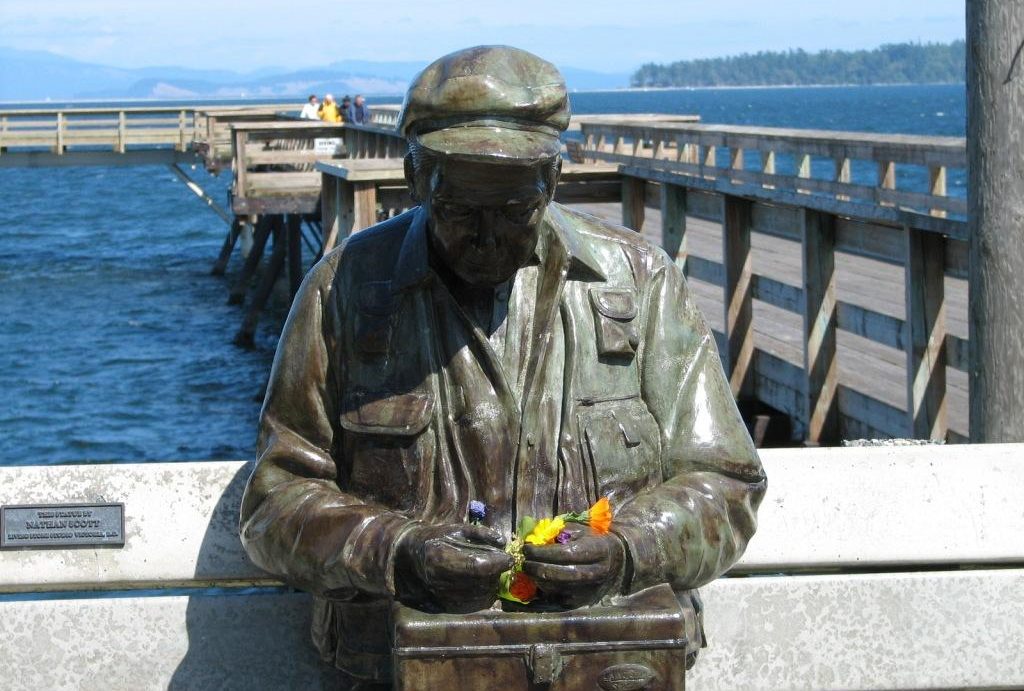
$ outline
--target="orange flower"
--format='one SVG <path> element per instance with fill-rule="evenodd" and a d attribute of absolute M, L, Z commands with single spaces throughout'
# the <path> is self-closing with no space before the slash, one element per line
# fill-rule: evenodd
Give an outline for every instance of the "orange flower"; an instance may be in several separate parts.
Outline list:
<path fill-rule="evenodd" d="M 522 572 L 517 572 L 513 575 L 509 590 L 509 594 L 523 603 L 528 603 L 536 597 L 537 593 L 537 587 L 534 581 L 526 574 Z"/>
<path fill-rule="evenodd" d="M 612 513 L 609 501 L 607 497 L 602 497 L 589 509 L 588 514 L 589 518 L 588 523 L 592 530 L 598 534 L 603 535 L 609 532 L 612 521 Z"/>

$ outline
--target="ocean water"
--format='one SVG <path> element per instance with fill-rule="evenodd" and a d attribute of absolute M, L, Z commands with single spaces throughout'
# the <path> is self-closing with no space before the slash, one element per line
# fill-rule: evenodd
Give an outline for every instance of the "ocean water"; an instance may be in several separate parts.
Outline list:
<path fill-rule="evenodd" d="M 281 310 L 264 315 L 253 351 L 231 345 L 243 312 L 226 304 L 228 280 L 208 275 L 227 228 L 164 167 L 111 168 L 0 169 L 0 187 L 6 193 L 0 216 L 0 465 L 251 458 L 260 402 L 281 323 Z M 897 133 L 963 136 L 965 124 L 965 94 L 962 86 L 927 86 L 645 91 L 574 93 L 571 97 L 574 113 L 698 113 L 704 122 Z M 226 204 L 228 177 L 213 178 L 198 170 L 193 173 L 213 197 Z M 949 181 L 951 194 L 963 194 L 964 180 L 955 174 Z M 239 268 L 237 253 L 230 270 Z"/>

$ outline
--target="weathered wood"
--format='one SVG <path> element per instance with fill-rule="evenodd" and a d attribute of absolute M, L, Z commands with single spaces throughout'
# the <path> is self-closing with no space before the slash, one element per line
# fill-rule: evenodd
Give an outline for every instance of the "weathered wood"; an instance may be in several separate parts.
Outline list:
<path fill-rule="evenodd" d="M 645 193 L 646 181 L 642 179 L 628 176 L 622 178 L 622 225 L 633 230 L 640 231 L 643 227 L 645 212 Z"/>
<path fill-rule="evenodd" d="M 233 286 L 229 294 L 228 305 L 237 305 L 243 302 L 253 276 L 257 271 L 272 229 L 271 216 L 260 216 L 254 228 L 253 246 Z"/>
<path fill-rule="evenodd" d="M 942 236 L 908 228 L 906 232 L 907 252 L 905 287 L 906 321 L 909 339 L 907 353 L 908 412 L 910 428 L 914 437 L 945 440 L 947 430 L 944 273 L 944 240 Z"/>
<path fill-rule="evenodd" d="M 252 348 L 255 342 L 255 333 L 260 316 L 272 292 L 275 284 L 284 266 L 288 251 L 287 233 L 281 215 L 270 216 L 270 224 L 273 230 L 273 250 L 269 260 L 261 272 L 251 300 L 243 318 L 241 326 L 234 339 L 234 344 L 243 348 Z"/>
<path fill-rule="evenodd" d="M 704 147 L 720 146 L 725 148 L 768 149 L 781 153 L 819 156 L 835 159 L 846 157 L 855 160 L 896 161 L 917 165 L 941 165 L 962 168 L 966 165 L 964 138 L 876 133 L 709 124 L 674 123 L 609 125 L 594 123 L 585 125 L 581 128 L 586 135 L 604 136 L 608 139 L 640 137 L 649 141 L 661 139 L 668 141 L 694 143 Z"/>
<path fill-rule="evenodd" d="M 352 200 L 353 204 L 352 215 L 353 231 L 361 230 L 369 227 L 377 223 L 376 209 L 377 203 L 375 182 L 354 182 L 352 186 Z"/>
<path fill-rule="evenodd" d="M 836 355 L 837 305 L 835 263 L 836 220 L 834 216 L 804 208 L 801 215 L 803 284 L 803 298 L 804 370 L 806 374 L 805 392 L 808 415 L 806 437 L 808 441 L 819 443 L 835 442 L 839 436 L 838 385 L 838 367 Z"/>
<path fill-rule="evenodd" d="M 218 257 L 211 270 L 211 274 L 217 276 L 224 275 L 234 247 L 240 233 L 243 223 L 242 217 L 236 216 L 233 221 L 227 233 Z"/>
<path fill-rule="evenodd" d="M 973 0 L 967 4 L 967 126 L 970 266 L 969 308 L 970 354 L 970 439 L 977 442 L 1024 440 L 1024 313 L 1024 243 L 1021 232 L 1020 203 L 1024 196 L 1024 167 L 1020 144 L 1024 137 L 1024 87 L 1024 66 L 1019 43 L 1024 20 L 1024 3 L 1007 0 Z"/>
<path fill-rule="evenodd" d="M 289 214 L 287 218 L 287 264 L 290 295 L 293 300 L 297 294 L 304 275 L 302 260 L 301 227 L 302 217 L 297 214 Z"/>
<path fill-rule="evenodd" d="M 908 339 L 905 321 L 891 316 L 850 303 L 839 301 L 838 305 L 837 314 L 839 328 L 859 336 L 902 351 L 906 351 Z"/>
<path fill-rule="evenodd" d="M 822 194 L 803 194 L 789 187 L 800 185 L 835 191 L 835 182 L 816 180 L 806 180 L 776 176 L 773 180 L 780 181 L 774 189 L 766 189 L 763 185 L 766 179 L 761 173 L 750 171 L 733 171 L 731 177 L 742 180 L 751 179 L 750 183 L 704 176 L 682 175 L 672 170 L 659 170 L 650 167 L 651 161 L 643 159 L 632 159 L 633 163 L 641 163 L 645 165 L 624 165 L 621 170 L 624 175 L 654 181 L 685 185 L 691 189 L 735 195 L 769 203 L 810 208 L 838 215 L 851 216 L 858 219 L 904 226 L 908 225 L 932 232 L 937 232 L 959 240 L 967 240 L 966 222 L 955 218 L 935 217 L 908 210 L 859 201 L 844 201 Z M 944 206 L 952 210 L 963 202 L 949 197 L 943 199 L 901 191 L 898 196 L 913 199 L 915 204 Z M 840 191 L 857 192 L 858 185 L 847 185 Z M 658 165 L 679 166 L 684 164 L 662 160 Z M 884 191 L 872 191 L 871 195 L 882 195 Z"/>
<path fill-rule="evenodd" d="M 725 330 L 728 346 L 726 362 L 726 371 L 734 395 L 738 398 L 750 398 L 753 394 L 753 364 L 754 336 L 752 317 L 753 278 L 751 248 L 751 204 L 749 200 L 724 194 L 723 199 L 723 240 L 725 307 Z"/>
<path fill-rule="evenodd" d="M 321 217 L 322 237 L 321 255 L 327 255 L 337 244 L 340 230 L 341 190 L 341 180 L 335 176 L 327 173 L 322 173 Z"/>
<path fill-rule="evenodd" d="M 684 275 L 688 275 L 686 237 L 687 188 L 676 185 L 662 184 L 661 191 L 662 247 L 680 268 Z"/>

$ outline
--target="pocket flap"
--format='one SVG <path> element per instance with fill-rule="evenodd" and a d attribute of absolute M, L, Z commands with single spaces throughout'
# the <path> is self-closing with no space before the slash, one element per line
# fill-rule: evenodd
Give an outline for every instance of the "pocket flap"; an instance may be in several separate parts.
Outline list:
<path fill-rule="evenodd" d="M 434 406 L 434 398 L 432 394 L 418 393 L 395 394 L 387 392 L 356 391 L 347 397 L 344 411 L 340 417 L 340 426 L 347 431 L 368 434 L 414 436 L 422 432 L 431 420 Z"/>
<path fill-rule="evenodd" d="M 637 316 L 637 302 L 633 290 L 618 288 L 591 288 L 590 295 L 592 304 L 599 313 L 607 317 L 619 320 L 631 320 Z"/>

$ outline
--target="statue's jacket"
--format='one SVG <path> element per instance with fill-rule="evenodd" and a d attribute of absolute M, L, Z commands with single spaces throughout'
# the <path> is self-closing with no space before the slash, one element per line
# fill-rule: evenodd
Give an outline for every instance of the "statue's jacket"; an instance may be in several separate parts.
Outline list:
<path fill-rule="evenodd" d="M 735 405 L 712 336 L 689 295 L 682 273 L 667 255 L 637 234 L 553 203 L 546 209 L 537 261 L 521 270 L 513 282 L 501 347 L 458 304 L 430 264 L 425 213 L 420 207 L 354 235 L 323 259 L 308 274 L 285 323 L 260 420 L 258 462 L 243 499 L 240 535 L 255 564 L 316 596 L 313 636 L 325 657 L 360 677 L 387 676 L 385 614 L 395 592 L 394 545 L 417 521 L 462 523 L 471 499 L 486 503 L 488 525 L 510 536 L 520 516 L 548 517 L 564 511 L 583 511 L 602 495 L 610 498 L 614 513 L 612 531 L 624 541 L 628 554 L 623 590 L 628 594 L 665 581 L 679 592 L 697 587 L 719 576 L 740 557 L 755 529 L 757 508 L 767 485 L 762 467 Z"/>

